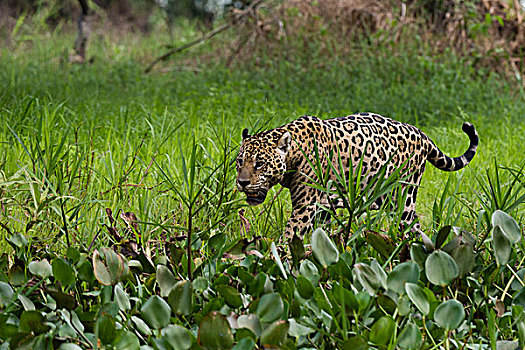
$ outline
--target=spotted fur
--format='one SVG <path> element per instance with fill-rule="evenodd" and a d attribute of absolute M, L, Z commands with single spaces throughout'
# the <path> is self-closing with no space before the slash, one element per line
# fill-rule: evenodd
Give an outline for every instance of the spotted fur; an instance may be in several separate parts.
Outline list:
<path fill-rule="evenodd" d="M 293 211 L 286 227 L 285 237 L 291 237 L 294 232 L 302 236 L 310 227 L 319 203 L 326 205 L 327 199 L 323 193 L 306 184 L 314 177 L 314 172 L 307 158 L 314 160 L 314 146 L 319 150 L 318 154 L 328 154 L 339 153 L 348 174 L 351 163 L 355 165 L 363 158 L 363 166 L 362 173 L 368 173 L 367 178 L 373 177 L 385 163 L 387 176 L 404 163 L 409 172 L 408 178 L 401 189 L 407 191 L 401 220 L 409 224 L 417 218 L 415 207 L 417 192 L 427 160 L 437 168 L 446 171 L 456 171 L 466 166 L 474 157 L 479 140 L 476 130 L 472 124 L 464 123 L 462 129 L 470 138 L 470 147 L 461 157 L 452 158 L 447 156 L 420 130 L 416 127 L 371 113 L 363 113 L 339 118 L 323 120 L 313 116 L 305 116 L 280 127 L 249 136 L 247 129 L 243 130 L 243 139 L 237 159 L 237 186 L 240 191 L 245 193 L 248 205 L 257 205 L 264 202 L 269 189 L 279 183 L 290 190 Z M 323 165 L 327 165 L 325 156 Z"/>

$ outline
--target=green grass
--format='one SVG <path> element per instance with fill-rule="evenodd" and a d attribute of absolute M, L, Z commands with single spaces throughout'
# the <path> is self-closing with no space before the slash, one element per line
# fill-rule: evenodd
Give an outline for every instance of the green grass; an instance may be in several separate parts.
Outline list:
<path fill-rule="evenodd" d="M 235 172 L 231 164 L 243 127 L 255 130 L 275 127 L 308 113 L 326 118 L 366 111 L 372 111 L 420 127 L 447 155 L 458 156 L 467 148 L 468 138 L 461 131 L 462 122 L 467 119 L 476 126 L 481 140 L 477 155 L 467 169 L 450 175 L 429 166 L 424 176 L 417 206 L 425 230 L 431 229 L 434 202 L 441 197 L 449 176 L 451 190 L 458 184 L 453 217 L 461 210 L 460 221 L 475 231 L 474 217 L 468 214 L 460 200 L 476 210 L 482 209 L 477 195 L 486 170 L 497 164 L 516 168 L 525 161 L 522 151 L 525 147 L 525 103 L 523 92 L 514 84 L 486 71 L 480 72 L 467 61 L 448 54 L 430 58 L 414 47 L 391 49 L 364 46 L 352 57 L 316 56 L 310 67 L 322 64 L 323 68 L 307 68 L 303 64 L 265 60 L 257 67 L 248 62 L 228 70 L 216 62 L 199 62 L 199 56 L 189 54 L 202 70 L 198 73 L 183 71 L 145 75 L 142 71 L 147 60 L 162 50 L 158 37 L 124 38 L 117 43 L 96 35 L 89 46 L 95 62 L 81 66 L 64 64 L 65 54 L 73 41 L 73 36 L 55 33 L 44 41 L 19 42 L 0 49 L 0 189 L 1 204 L 0 219 L 11 231 L 24 232 L 54 247 L 65 247 L 65 239 L 54 239 L 66 227 L 74 242 L 86 248 L 100 230 L 102 244 L 109 239 L 102 224 L 108 222 L 104 208 L 136 212 L 146 239 L 156 239 L 163 230 L 176 235 L 187 226 L 188 213 L 174 189 L 184 184 L 182 158 L 190 159 L 194 139 L 196 143 L 197 176 L 205 194 L 214 197 L 194 219 L 197 231 L 202 232 L 224 227 L 233 235 L 239 234 L 238 209 L 245 205 L 233 186 Z M 284 190 L 275 202 L 246 210 L 254 234 L 277 237 L 286 221 L 291 206 Z M 218 47 L 206 44 L 196 50 L 201 53 Z M 175 66 L 186 62 L 177 58 Z M 9 249 L 3 242 L 1 250 Z M 217 194 L 223 190 L 224 199 Z"/>

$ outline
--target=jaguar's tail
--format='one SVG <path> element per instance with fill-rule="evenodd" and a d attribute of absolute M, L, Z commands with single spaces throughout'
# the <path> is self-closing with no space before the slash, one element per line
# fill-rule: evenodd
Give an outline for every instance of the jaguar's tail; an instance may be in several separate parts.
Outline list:
<path fill-rule="evenodd" d="M 472 124 L 465 122 L 462 127 L 463 132 L 467 134 L 470 140 L 470 144 L 468 149 L 462 156 L 453 158 L 447 156 L 430 140 L 431 147 L 427 159 L 430 163 L 439 169 L 445 171 L 456 171 L 465 167 L 474 157 L 479 142 L 479 138 L 475 128 Z"/>

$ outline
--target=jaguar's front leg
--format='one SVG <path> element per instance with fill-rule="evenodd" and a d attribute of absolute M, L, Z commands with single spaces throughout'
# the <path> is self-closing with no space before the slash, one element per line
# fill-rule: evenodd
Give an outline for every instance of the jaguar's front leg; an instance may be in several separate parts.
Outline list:
<path fill-rule="evenodd" d="M 290 218 L 286 226 L 285 230 L 284 235 L 280 237 L 280 241 L 284 243 L 291 242 L 294 234 L 298 235 L 302 239 L 306 233 L 311 233 L 313 226 L 314 222 L 315 214 L 319 209 L 315 203 L 296 208 L 292 212 Z"/>

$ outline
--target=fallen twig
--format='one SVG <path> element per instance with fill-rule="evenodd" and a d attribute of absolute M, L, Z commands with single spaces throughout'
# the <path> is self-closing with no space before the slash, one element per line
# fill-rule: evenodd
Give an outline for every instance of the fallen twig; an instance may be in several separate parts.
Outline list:
<path fill-rule="evenodd" d="M 201 72 L 202 71 L 198 68 L 194 67 L 167 67 L 160 70 L 152 72 L 149 73 L 152 74 L 160 74 L 172 72 L 181 71 L 181 72 L 184 71 L 196 73 L 196 74 Z"/>
<path fill-rule="evenodd" d="M 205 34 L 201 37 L 197 39 L 187 43 L 183 45 L 172 49 L 168 51 L 162 55 L 158 57 L 145 69 L 145 73 L 149 73 L 156 64 L 166 59 L 172 55 L 205 41 L 230 28 L 236 24 L 237 22 L 248 14 L 256 7 L 266 0 L 256 0 L 245 10 L 237 12 L 229 23 L 226 23 L 215 29 Z"/>
<path fill-rule="evenodd" d="M 4 224 L 4 223 L 0 222 L 0 227 L 4 228 L 10 237 L 12 234 L 11 230 Z"/>

